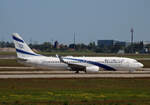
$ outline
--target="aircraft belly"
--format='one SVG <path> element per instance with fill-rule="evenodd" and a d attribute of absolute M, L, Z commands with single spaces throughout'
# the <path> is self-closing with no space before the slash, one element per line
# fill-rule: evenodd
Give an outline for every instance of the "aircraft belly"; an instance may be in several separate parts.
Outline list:
<path fill-rule="evenodd" d="M 68 66 L 65 64 L 58 63 L 60 64 L 56 63 L 52 63 L 54 64 L 43 65 L 50 69 L 67 69 Z"/>

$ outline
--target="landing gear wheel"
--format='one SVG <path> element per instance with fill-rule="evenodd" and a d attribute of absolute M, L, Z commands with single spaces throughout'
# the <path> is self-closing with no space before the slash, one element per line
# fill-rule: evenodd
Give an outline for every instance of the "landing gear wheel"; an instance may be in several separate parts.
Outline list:
<path fill-rule="evenodd" d="M 80 72 L 78 71 L 74 72 L 78 74 Z"/>

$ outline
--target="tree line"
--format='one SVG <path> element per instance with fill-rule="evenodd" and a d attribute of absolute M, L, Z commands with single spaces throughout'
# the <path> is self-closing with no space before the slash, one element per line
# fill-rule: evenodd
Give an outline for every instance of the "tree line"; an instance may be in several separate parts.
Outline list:
<path fill-rule="evenodd" d="M 33 49 L 36 49 L 37 51 L 46 52 L 53 52 L 58 51 L 65 52 L 70 51 L 85 52 L 87 51 L 99 53 L 119 53 L 119 51 L 123 51 L 123 53 L 137 53 L 135 52 L 142 53 L 150 53 L 150 44 L 144 45 L 142 41 L 138 43 L 133 43 L 131 46 L 131 44 L 127 46 L 117 44 L 110 46 L 103 46 L 105 45 L 99 46 L 94 43 L 96 42 L 91 42 L 88 44 L 81 43 L 75 44 L 63 45 L 65 44 L 59 44 L 56 40 L 54 44 L 53 44 L 50 42 L 44 42 L 40 44 L 31 44 L 30 42 L 29 46 Z M 14 48 L 14 44 L 11 42 L 0 41 L 0 48 L 2 48 L 9 47 Z"/>

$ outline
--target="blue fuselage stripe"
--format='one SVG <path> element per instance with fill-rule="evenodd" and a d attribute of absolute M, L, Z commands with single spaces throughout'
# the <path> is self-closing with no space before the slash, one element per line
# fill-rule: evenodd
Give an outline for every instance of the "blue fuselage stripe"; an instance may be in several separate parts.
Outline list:
<path fill-rule="evenodd" d="M 40 55 L 36 54 L 35 54 L 28 52 L 18 49 L 16 49 L 16 52 L 29 55 L 38 56 Z"/>
<path fill-rule="evenodd" d="M 14 36 L 13 35 L 13 39 L 22 43 L 24 43 L 24 41 Z"/>
<path fill-rule="evenodd" d="M 92 64 L 99 67 L 103 68 L 107 70 L 115 70 L 115 69 L 109 66 L 102 64 L 98 62 L 90 61 L 80 59 L 68 58 L 63 58 L 65 59 L 79 61 L 80 62 Z"/>

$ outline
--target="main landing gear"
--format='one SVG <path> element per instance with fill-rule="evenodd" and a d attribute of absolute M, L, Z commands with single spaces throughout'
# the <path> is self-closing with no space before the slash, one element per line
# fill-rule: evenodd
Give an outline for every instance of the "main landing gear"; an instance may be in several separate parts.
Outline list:
<path fill-rule="evenodd" d="M 80 72 L 78 71 L 74 72 L 78 74 Z"/>

